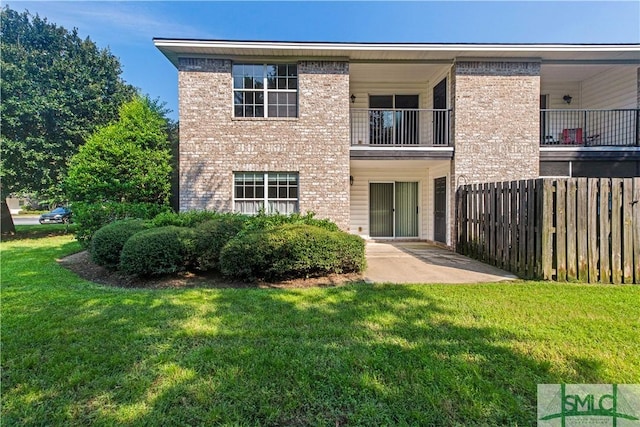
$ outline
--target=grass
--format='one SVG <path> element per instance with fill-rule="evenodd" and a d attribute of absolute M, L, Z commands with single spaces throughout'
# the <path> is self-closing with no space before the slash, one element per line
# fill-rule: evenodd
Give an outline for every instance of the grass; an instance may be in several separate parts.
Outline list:
<path fill-rule="evenodd" d="M 343 287 L 287 290 L 253 289 L 138 290 L 109 288 L 89 283 L 57 265 L 55 259 L 80 250 L 79 244 L 68 235 L 21 239 L 2 242 L 2 425 L 210 425 L 534 425 L 536 416 L 536 385 L 542 383 L 639 383 L 640 287 L 537 283 L 465 285 L 352 285 Z M 31 234 L 28 227 L 17 234 Z"/>

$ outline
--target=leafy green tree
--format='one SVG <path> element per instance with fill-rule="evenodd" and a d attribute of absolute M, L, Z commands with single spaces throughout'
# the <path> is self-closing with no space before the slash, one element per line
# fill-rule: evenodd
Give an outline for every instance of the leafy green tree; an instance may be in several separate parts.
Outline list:
<path fill-rule="evenodd" d="M 122 105 L 119 114 L 119 120 L 109 125 L 99 128 L 70 160 L 68 174 L 65 184 L 66 192 L 70 200 L 88 203 L 115 202 L 130 203 L 154 203 L 167 206 L 169 200 L 171 185 L 171 149 L 168 132 L 168 125 L 157 103 L 146 98 L 137 97 L 131 101 Z"/>
<path fill-rule="evenodd" d="M 1 146 L 0 177 L 2 181 L 2 198 L 14 192 L 37 192 L 42 195 L 52 197 L 60 194 L 61 184 L 66 173 L 68 160 L 94 131 L 117 118 L 118 107 L 135 95 L 136 89 L 122 80 L 119 60 L 106 49 L 100 49 L 88 38 L 82 40 L 75 29 L 71 31 L 25 12 L 19 13 L 7 7 L 0 11 L 0 41 L 2 74 L 0 80 L 2 99 L 0 106 L 0 142 Z"/>

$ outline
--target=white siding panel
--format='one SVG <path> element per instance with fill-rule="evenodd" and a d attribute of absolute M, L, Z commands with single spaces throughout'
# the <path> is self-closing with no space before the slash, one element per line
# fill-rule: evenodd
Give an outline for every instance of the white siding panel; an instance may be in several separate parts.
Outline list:
<path fill-rule="evenodd" d="M 593 109 L 629 109 L 638 108 L 637 101 L 637 67 L 616 67 L 603 72 L 582 82 L 582 108 Z"/>
<path fill-rule="evenodd" d="M 581 108 L 580 86 L 580 82 L 559 82 L 545 83 L 544 80 L 541 84 L 541 95 L 548 95 L 548 109 L 574 109 Z M 571 104 L 567 104 L 563 99 L 564 95 L 569 95 L 573 98 Z"/>

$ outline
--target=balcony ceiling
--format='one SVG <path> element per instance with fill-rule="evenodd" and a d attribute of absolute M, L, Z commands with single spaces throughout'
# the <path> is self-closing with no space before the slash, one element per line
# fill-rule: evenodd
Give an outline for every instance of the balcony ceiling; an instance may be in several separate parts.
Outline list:
<path fill-rule="evenodd" d="M 386 64 L 354 63 L 349 65 L 349 76 L 351 81 L 371 83 L 377 82 L 425 83 L 432 81 L 449 68 L 451 64 Z"/>
<path fill-rule="evenodd" d="M 541 68 L 541 80 L 543 84 L 562 82 L 579 82 L 590 78 L 596 75 L 612 69 L 613 65 L 595 65 L 591 64 L 569 65 L 547 65 L 543 64 Z M 637 65 L 616 65 L 615 68 L 626 67 L 636 68 L 639 66 Z"/>

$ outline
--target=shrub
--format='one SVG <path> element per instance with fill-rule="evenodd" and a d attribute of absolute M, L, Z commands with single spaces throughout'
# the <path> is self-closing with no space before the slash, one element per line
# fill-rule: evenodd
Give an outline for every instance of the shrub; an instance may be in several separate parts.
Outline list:
<path fill-rule="evenodd" d="M 120 258 L 120 269 L 127 273 L 142 276 L 166 274 L 183 270 L 193 257 L 193 244 L 194 230 L 173 226 L 155 228 L 139 232 L 129 238 L 123 247 Z"/>
<path fill-rule="evenodd" d="M 218 268 L 219 262 L 220 252 L 230 239 L 242 230 L 243 226 L 247 220 L 247 216 L 236 214 L 219 214 L 217 217 L 202 223 L 197 226 L 195 232 L 195 248 L 197 265 L 203 270 L 212 270 Z"/>
<path fill-rule="evenodd" d="M 266 214 L 262 212 L 257 215 L 248 217 L 243 232 L 250 232 L 269 229 L 286 224 L 303 224 L 315 226 L 330 231 L 339 231 L 338 225 L 327 219 L 318 219 L 314 218 L 315 214 L 311 212 L 304 215 L 296 213 L 288 215 L 278 214 Z"/>
<path fill-rule="evenodd" d="M 73 221 L 77 224 L 76 233 L 76 239 L 86 248 L 90 247 L 90 242 L 95 232 L 104 226 L 117 220 L 130 219 L 138 219 L 149 220 L 155 217 L 161 212 L 169 210 L 168 206 L 151 203 L 121 203 L 115 202 L 93 203 L 83 203 L 77 202 L 73 204 Z"/>
<path fill-rule="evenodd" d="M 124 220 L 114 222 L 103 227 L 96 231 L 91 241 L 90 249 L 92 260 L 97 264 L 105 266 L 109 268 L 115 268 L 119 265 L 121 252 L 124 245 L 129 238 L 136 233 L 149 228 L 149 224 L 142 220 L 136 219 L 132 220 Z"/>
<path fill-rule="evenodd" d="M 239 234 L 224 247 L 220 256 L 220 270 L 227 276 L 245 280 L 252 280 L 258 278 L 269 280 L 318 276 L 334 273 L 361 272 L 366 265 L 364 247 L 364 242 L 360 237 L 340 231 L 330 231 L 316 226 L 303 224 L 284 224 L 276 227 Z"/>
<path fill-rule="evenodd" d="M 194 227 L 204 222 L 215 218 L 220 215 L 222 215 L 214 211 L 201 211 L 191 210 L 193 211 L 178 212 L 178 213 L 170 211 L 163 212 L 157 215 L 152 221 L 153 225 L 157 227 L 169 226 L 170 225 L 182 227 Z"/>

